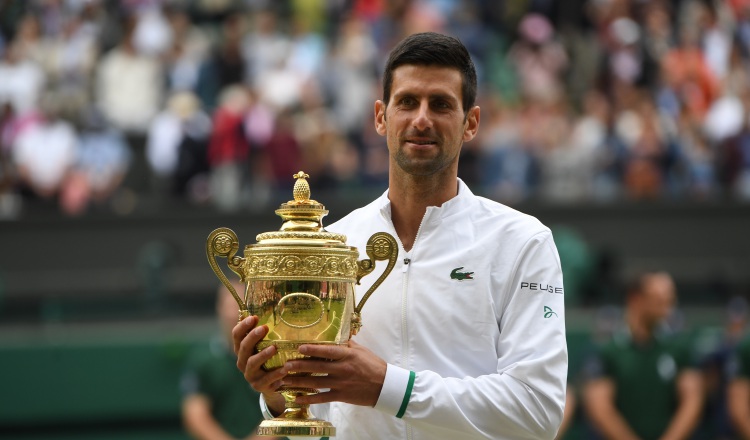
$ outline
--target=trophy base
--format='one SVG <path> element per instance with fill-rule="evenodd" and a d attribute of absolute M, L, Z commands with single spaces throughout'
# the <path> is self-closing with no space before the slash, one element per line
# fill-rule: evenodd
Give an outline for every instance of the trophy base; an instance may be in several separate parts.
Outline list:
<path fill-rule="evenodd" d="M 329 437 L 336 436 L 336 428 L 328 421 L 317 419 L 311 419 L 297 420 L 286 418 L 276 418 L 261 422 L 257 430 L 258 436 L 276 436 L 280 437 L 287 436 Z"/>

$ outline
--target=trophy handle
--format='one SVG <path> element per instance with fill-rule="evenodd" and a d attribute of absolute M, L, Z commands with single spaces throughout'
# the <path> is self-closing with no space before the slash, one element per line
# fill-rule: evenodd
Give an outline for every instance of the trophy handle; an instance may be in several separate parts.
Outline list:
<path fill-rule="evenodd" d="M 216 257 L 227 258 L 227 264 L 229 268 L 240 276 L 240 280 L 244 282 L 244 277 L 241 270 L 244 259 L 235 255 L 239 248 L 239 241 L 237 236 L 231 229 L 222 227 L 216 229 L 209 234 L 206 244 L 206 252 L 209 263 L 212 269 L 221 282 L 230 292 L 238 304 L 239 308 L 240 321 L 249 315 L 245 301 L 241 299 L 233 285 L 225 275 L 217 263 Z"/>
<path fill-rule="evenodd" d="M 351 334 L 355 335 L 361 327 L 361 318 L 360 314 L 362 308 L 370 296 L 380 285 L 390 273 L 394 267 L 398 256 L 398 246 L 397 242 L 393 236 L 384 232 L 377 232 L 370 237 L 366 245 L 366 253 L 369 259 L 361 260 L 357 262 L 358 267 L 357 276 L 357 284 L 359 284 L 361 279 L 373 271 L 375 266 L 375 262 L 381 260 L 388 260 L 388 263 L 383 273 L 368 290 L 354 309 L 354 313 L 352 319 Z"/>

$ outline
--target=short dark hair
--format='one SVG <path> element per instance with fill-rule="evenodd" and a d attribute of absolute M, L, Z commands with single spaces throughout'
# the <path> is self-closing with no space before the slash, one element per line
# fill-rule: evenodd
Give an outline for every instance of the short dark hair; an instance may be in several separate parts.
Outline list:
<path fill-rule="evenodd" d="M 666 271 L 657 269 L 646 269 L 632 275 L 626 280 L 625 287 L 625 293 L 627 297 L 642 294 L 646 288 L 650 279 L 656 276 L 664 275 L 671 276 Z"/>
<path fill-rule="evenodd" d="M 462 74 L 462 102 L 464 113 L 474 106 L 477 90 L 477 77 L 475 67 L 465 46 L 456 38 L 432 32 L 427 32 L 410 35 L 397 44 L 390 53 L 384 70 L 383 81 L 383 100 L 387 107 L 389 101 L 393 79 L 393 71 L 403 65 L 413 65 L 447 67 L 456 69 Z"/>

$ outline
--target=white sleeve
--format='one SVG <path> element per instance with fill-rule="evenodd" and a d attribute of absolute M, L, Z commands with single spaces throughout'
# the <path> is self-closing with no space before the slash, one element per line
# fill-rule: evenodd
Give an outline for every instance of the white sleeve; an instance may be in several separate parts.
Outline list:
<path fill-rule="evenodd" d="M 564 405 L 567 370 L 567 354 L 562 273 L 558 254 L 550 233 L 546 231 L 535 236 L 525 245 L 515 264 L 510 280 L 505 280 L 506 292 L 496 295 L 501 311 L 497 372 L 477 377 L 447 378 L 428 370 L 413 372 L 389 364 L 383 389 L 376 405 L 377 409 L 401 417 L 420 429 L 441 438 L 452 432 L 459 438 L 553 439 L 561 422 Z"/>

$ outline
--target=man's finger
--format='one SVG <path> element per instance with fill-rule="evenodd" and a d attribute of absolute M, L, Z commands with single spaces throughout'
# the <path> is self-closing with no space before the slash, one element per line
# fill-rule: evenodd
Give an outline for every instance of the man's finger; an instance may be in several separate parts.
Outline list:
<path fill-rule="evenodd" d="M 288 369 L 283 367 L 267 372 L 262 369 L 262 365 L 276 354 L 277 350 L 275 346 L 270 346 L 248 359 L 247 366 L 244 374 L 246 379 L 257 392 L 265 392 L 274 391 L 282 384 L 278 383 L 288 374 Z"/>
<path fill-rule="evenodd" d="M 299 346 L 299 353 L 315 358 L 335 360 L 340 360 L 345 358 L 348 354 L 349 347 L 345 346 L 341 346 L 321 344 L 307 344 Z"/>
<path fill-rule="evenodd" d="M 278 350 L 276 346 L 269 346 L 264 349 L 256 354 L 247 359 L 247 364 L 245 369 L 247 372 L 252 371 L 257 371 L 263 374 L 268 373 L 263 369 L 263 365 L 269 360 L 276 354 Z M 271 370 L 273 371 L 284 370 L 284 367 Z"/>
<path fill-rule="evenodd" d="M 258 321 L 258 316 L 250 316 L 241 321 L 236 324 L 232 330 L 233 348 L 236 355 L 239 351 L 240 344 L 247 334 L 257 325 Z"/>
<path fill-rule="evenodd" d="M 303 376 L 297 375 L 290 375 L 283 379 L 284 386 L 295 388 L 298 388 L 330 389 L 341 383 L 341 379 L 327 376 L 311 376 L 307 375 Z"/>
<path fill-rule="evenodd" d="M 301 395 L 296 397 L 295 402 L 299 404 L 313 404 L 326 403 L 336 401 L 343 401 L 343 394 L 338 391 L 328 391 L 326 392 L 320 392 L 316 394 L 310 395 Z"/>
<path fill-rule="evenodd" d="M 301 359 L 297 360 L 287 361 L 283 367 L 288 371 L 306 373 L 329 374 L 342 372 L 340 371 L 347 366 L 342 363 L 333 362 L 328 360 L 314 359 Z"/>
<path fill-rule="evenodd" d="M 255 352 L 256 345 L 265 337 L 269 330 L 265 324 L 260 326 L 256 327 L 251 331 L 241 340 L 237 354 L 237 365 L 240 370 L 245 371 L 247 361 Z"/>

